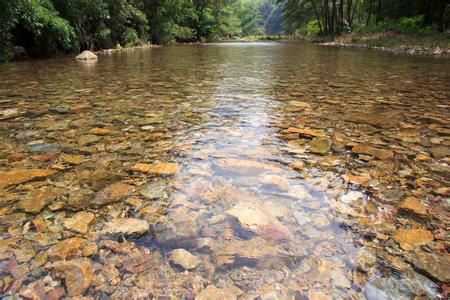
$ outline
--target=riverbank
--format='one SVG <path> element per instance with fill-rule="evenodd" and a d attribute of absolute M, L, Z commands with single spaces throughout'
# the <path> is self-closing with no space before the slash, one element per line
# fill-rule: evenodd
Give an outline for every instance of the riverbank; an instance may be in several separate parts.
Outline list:
<path fill-rule="evenodd" d="M 372 49 L 395 53 L 401 53 L 438 56 L 450 56 L 450 36 L 443 34 L 422 35 L 414 34 L 409 35 L 390 32 L 377 32 L 379 33 L 357 34 L 348 34 L 335 37 L 330 37 L 317 39 L 313 39 L 311 42 L 324 46 L 346 47 Z"/>

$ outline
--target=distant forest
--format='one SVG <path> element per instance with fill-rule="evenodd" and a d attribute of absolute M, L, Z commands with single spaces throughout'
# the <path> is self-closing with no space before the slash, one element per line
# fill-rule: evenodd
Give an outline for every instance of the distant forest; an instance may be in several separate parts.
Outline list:
<path fill-rule="evenodd" d="M 365 29 L 421 32 L 444 31 L 448 28 L 449 0 L 95 0 L 0 0 L 0 61 L 7 61 L 22 53 L 32 57 L 47 56 L 59 53 L 77 52 L 86 49 L 95 50 L 120 46 L 129 47 L 148 42 L 157 44 L 234 38 L 238 37 L 283 34 L 296 34 L 308 36 L 343 33 Z"/>

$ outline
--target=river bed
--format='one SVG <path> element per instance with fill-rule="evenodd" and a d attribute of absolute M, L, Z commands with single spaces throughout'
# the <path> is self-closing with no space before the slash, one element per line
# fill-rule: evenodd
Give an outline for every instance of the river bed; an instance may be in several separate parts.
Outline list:
<path fill-rule="evenodd" d="M 0 295 L 55 300 L 63 297 L 177 299 L 444 299 L 450 284 L 449 228 L 450 98 L 450 59 L 404 56 L 353 49 L 343 49 L 297 44 L 261 43 L 225 43 L 198 45 L 181 45 L 100 55 L 97 63 L 78 62 L 70 58 L 18 62 L 0 66 Z"/>

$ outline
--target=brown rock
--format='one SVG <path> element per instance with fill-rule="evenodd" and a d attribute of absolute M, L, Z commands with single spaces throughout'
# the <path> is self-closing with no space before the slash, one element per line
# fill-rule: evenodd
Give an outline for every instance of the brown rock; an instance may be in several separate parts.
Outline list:
<path fill-rule="evenodd" d="M 18 207 L 26 212 L 33 213 L 37 213 L 41 211 L 44 207 L 52 201 L 58 196 L 53 189 L 47 188 L 36 190 L 32 190 L 24 199 L 19 202 Z"/>
<path fill-rule="evenodd" d="M 401 202 L 397 210 L 401 213 L 412 214 L 421 217 L 427 217 L 428 215 L 428 209 L 419 199 L 412 197 L 408 197 Z"/>
<path fill-rule="evenodd" d="M 440 159 L 442 159 L 450 156 L 450 147 L 446 146 L 438 146 L 431 149 L 433 157 Z"/>
<path fill-rule="evenodd" d="M 332 143 L 329 139 L 325 138 L 314 138 L 309 144 L 310 150 L 312 153 L 321 154 L 326 154 L 330 149 L 332 145 Z"/>
<path fill-rule="evenodd" d="M 69 296 L 77 296 L 81 295 L 88 289 L 95 278 L 94 268 L 89 260 L 84 258 L 81 258 L 68 261 L 61 261 L 51 264 L 48 268 L 52 270 L 57 277 L 64 279 L 67 290 Z"/>
<path fill-rule="evenodd" d="M 342 176 L 345 181 L 354 184 L 362 185 L 366 185 L 368 184 L 370 179 L 370 175 L 360 176 L 349 173 Z"/>
<path fill-rule="evenodd" d="M 112 133 L 112 131 L 108 129 L 102 128 L 93 128 L 88 131 L 92 134 L 97 135 L 108 135 Z"/>
<path fill-rule="evenodd" d="M 84 160 L 84 156 L 80 155 L 75 155 L 65 154 L 61 156 L 62 161 L 65 163 L 73 165 L 77 165 L 81 164 Z"/>
<path fill-rule="evenodd" d="M 406 253 L 406 258 L 415 268 L 420 270 L 426 274 L 437 280 L 441 282 L 450 282 L 450 258 L 447 256 L 439 254 L 429 253 L 419 250 L 415 250 L 417 251 Z"/>
<path fill-rule="evenodd" d="M 400 229 L 392 238 L 399 244 L 402 249 L 407 250 L 412 250 L 420 246 L 428 243 L 432 241 L 433 237 L 432 233 L 424 229 Z"/>
<path fill-rule="evenodd" d="M 88 231 L 89 227 L 94 220 L 95 219 L 95 215 L 93 213 L 89 212 L 78 212 L 70 218 L 69 218 L 64 221 L 64 226 L 68 229 L 81 233 L 85 233 Z"/>
<path fill-rule="evenodd" d="M 35 179 L 39 179 L 44 178 L 51 175 L 55 173 L 55 170 L 41 169 L 15 169 L 5 172 L 0 172 L 0 190 L 10 186 L 19 184 L 30 181 Z"/>
<path fill-rule="evenodd" d="M 264 178 L 264 184 L 266 187 L 273 188 L 277 189 L 281 191 L 288 191 L 289 189 L 289 183 L 287 179 L 283 177 L 271 175 L 269 175 Z"/>
<path fill-rule="evenodd" d="M 281 132 L 282 134 L 286 134 L 295 133 L 302 137 L 320 137 L 326 135 L 322 132 L 317 130 L 309 129 L 301 129 L 293 127 L 291 127 Z"/>
<path fill-rule="evenodd" d="M 146 173 L 150 172 L 151 168 L 150 165 L 143 163 L 136 163 L 135 165 L 131 167 L 131 170 L 135 172 L 142 173 Z"/>
<path fill-rule="evenodd" d="M 222 172 L 238 176 L 255 176 L 268 171 L 275 171 L 276 173 L 276 168 L 266 164 L 253 160 L 244 160 L 229 158 L 225 159 L 220 159 L 213 164 Z"/>
<path fill-rule="evenodd" d="M 47 252 L 49 260 L 66 260 L 82 256 L 81 255 L 81 250 L 86 244 L 88 240 L 78 237 L 72 237 L 74 238 L 69 238 L 49 248 Z"/>
<path fill-rule="evenodd" d="M 171 163 L 159 163 L 153 166 L 152 166 L 148 172 L 149 173 L 159 175 L 174 175 L 179 172 L 179 167 L 177 164 Z"/>
<path fill-rule="evenodd" d="M 101 191 L 97 193 L 95 197 L 92 201 L 92 205 L 93 204 L 97 206 L 100 206 L 117 202 L 128 196 L 134 192 L 133 186 L 119 182 L 117 182 L 105 188 Z"/>
<path fill-rule="evenodd" d="M 382 149 L 364 145 L 356 145 L 352 147 L 352 152 L 358 154 L 364 154 L 373 156 L 381 160 L 385 160 L 389 159 L 393 157 L 393 152 L 390 150 Z"/>

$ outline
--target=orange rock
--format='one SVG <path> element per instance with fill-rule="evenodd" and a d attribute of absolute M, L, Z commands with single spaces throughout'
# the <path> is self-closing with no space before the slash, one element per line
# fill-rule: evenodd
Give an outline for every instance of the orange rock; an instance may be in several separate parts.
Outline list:
<path fill-rule="evenodd" d="M 370 175 L 366 176 L 362 176 L 354 175 L 350 173 L 343 175 L 344 180 L 347 182 L 354 184 L 363 185 L 367 185 L 370 179 Z"/>
<path fill-rule="evenodd" d="M 150 168 L 150 169 L 148 172 L 148 173 L 160 175 L 173 175 L 179 172 L 179 167 L 177 164 L 173 163 L 159 163 Z"/>
<path fill-rule="evenodd" d="M 97 135 L 108 135 L 112 133 L 112 131 L 108 129 L 102 128 L 93 128 L 88 131 L 92 134 Z"/>
<path fill-rule="evenodd" d="M 425 217 L 428 216 L 428 209 L 419 199 L 412 197 L 408 197 L 402 201 L 399 206 L 398 209 L 399 212 L 410 213 L 421 217 Z"/>
<path fill-rule="evenodd" d="M 142 173 L 146 173 L 150 172 L 151 168 L 150 165 L 143 163 L 136 163 L 135 165 L 131 167 L 131 170 L 135 172 Z"/>
<path fill-rule="evenodd" d="M 10 186 L 19 184 L 30 181 L 35 179 L 44 178 L 53 174 L 57 171 L 54 170 L 44 169 L 15 169 L 5 172 L 0 172 L 0 190 Z"/>
<path fill-rule="evenodd" d="M 392 158 L 394 153 L 390 150 L 377 148 L 369 146 L 363 145 L 357 145 L 353 146 L 352 151 L 353 153 L 370 155 L 375 157 L 378 159 L 382 160 L 386 160 Z"/>
<path fill-rule="evenodd" d="M 81 256 L 81 250 L 86 244 L 88 240 L 81 238 L 77 237 L 73 237 L 65 240 L 49 248 L 47 252 L 49 260 L 65 260 L 75 258 Z"/>
<path fill-rule="evenodd" d="M 404 250 L 412 250 L 433 240 L 433 234 L 427 230 L 423 229 L 401 229 L 392 237 L 400 246 Z"/>
<path fill-rule="evenodd" d="M 65 163 L 67 163 L 73 165 L 77 165 L 81 164 L 84 160 L 84 157 L 81 155 L 73 155 L 65 154 L 61 156 L 62 161 Z"/>

